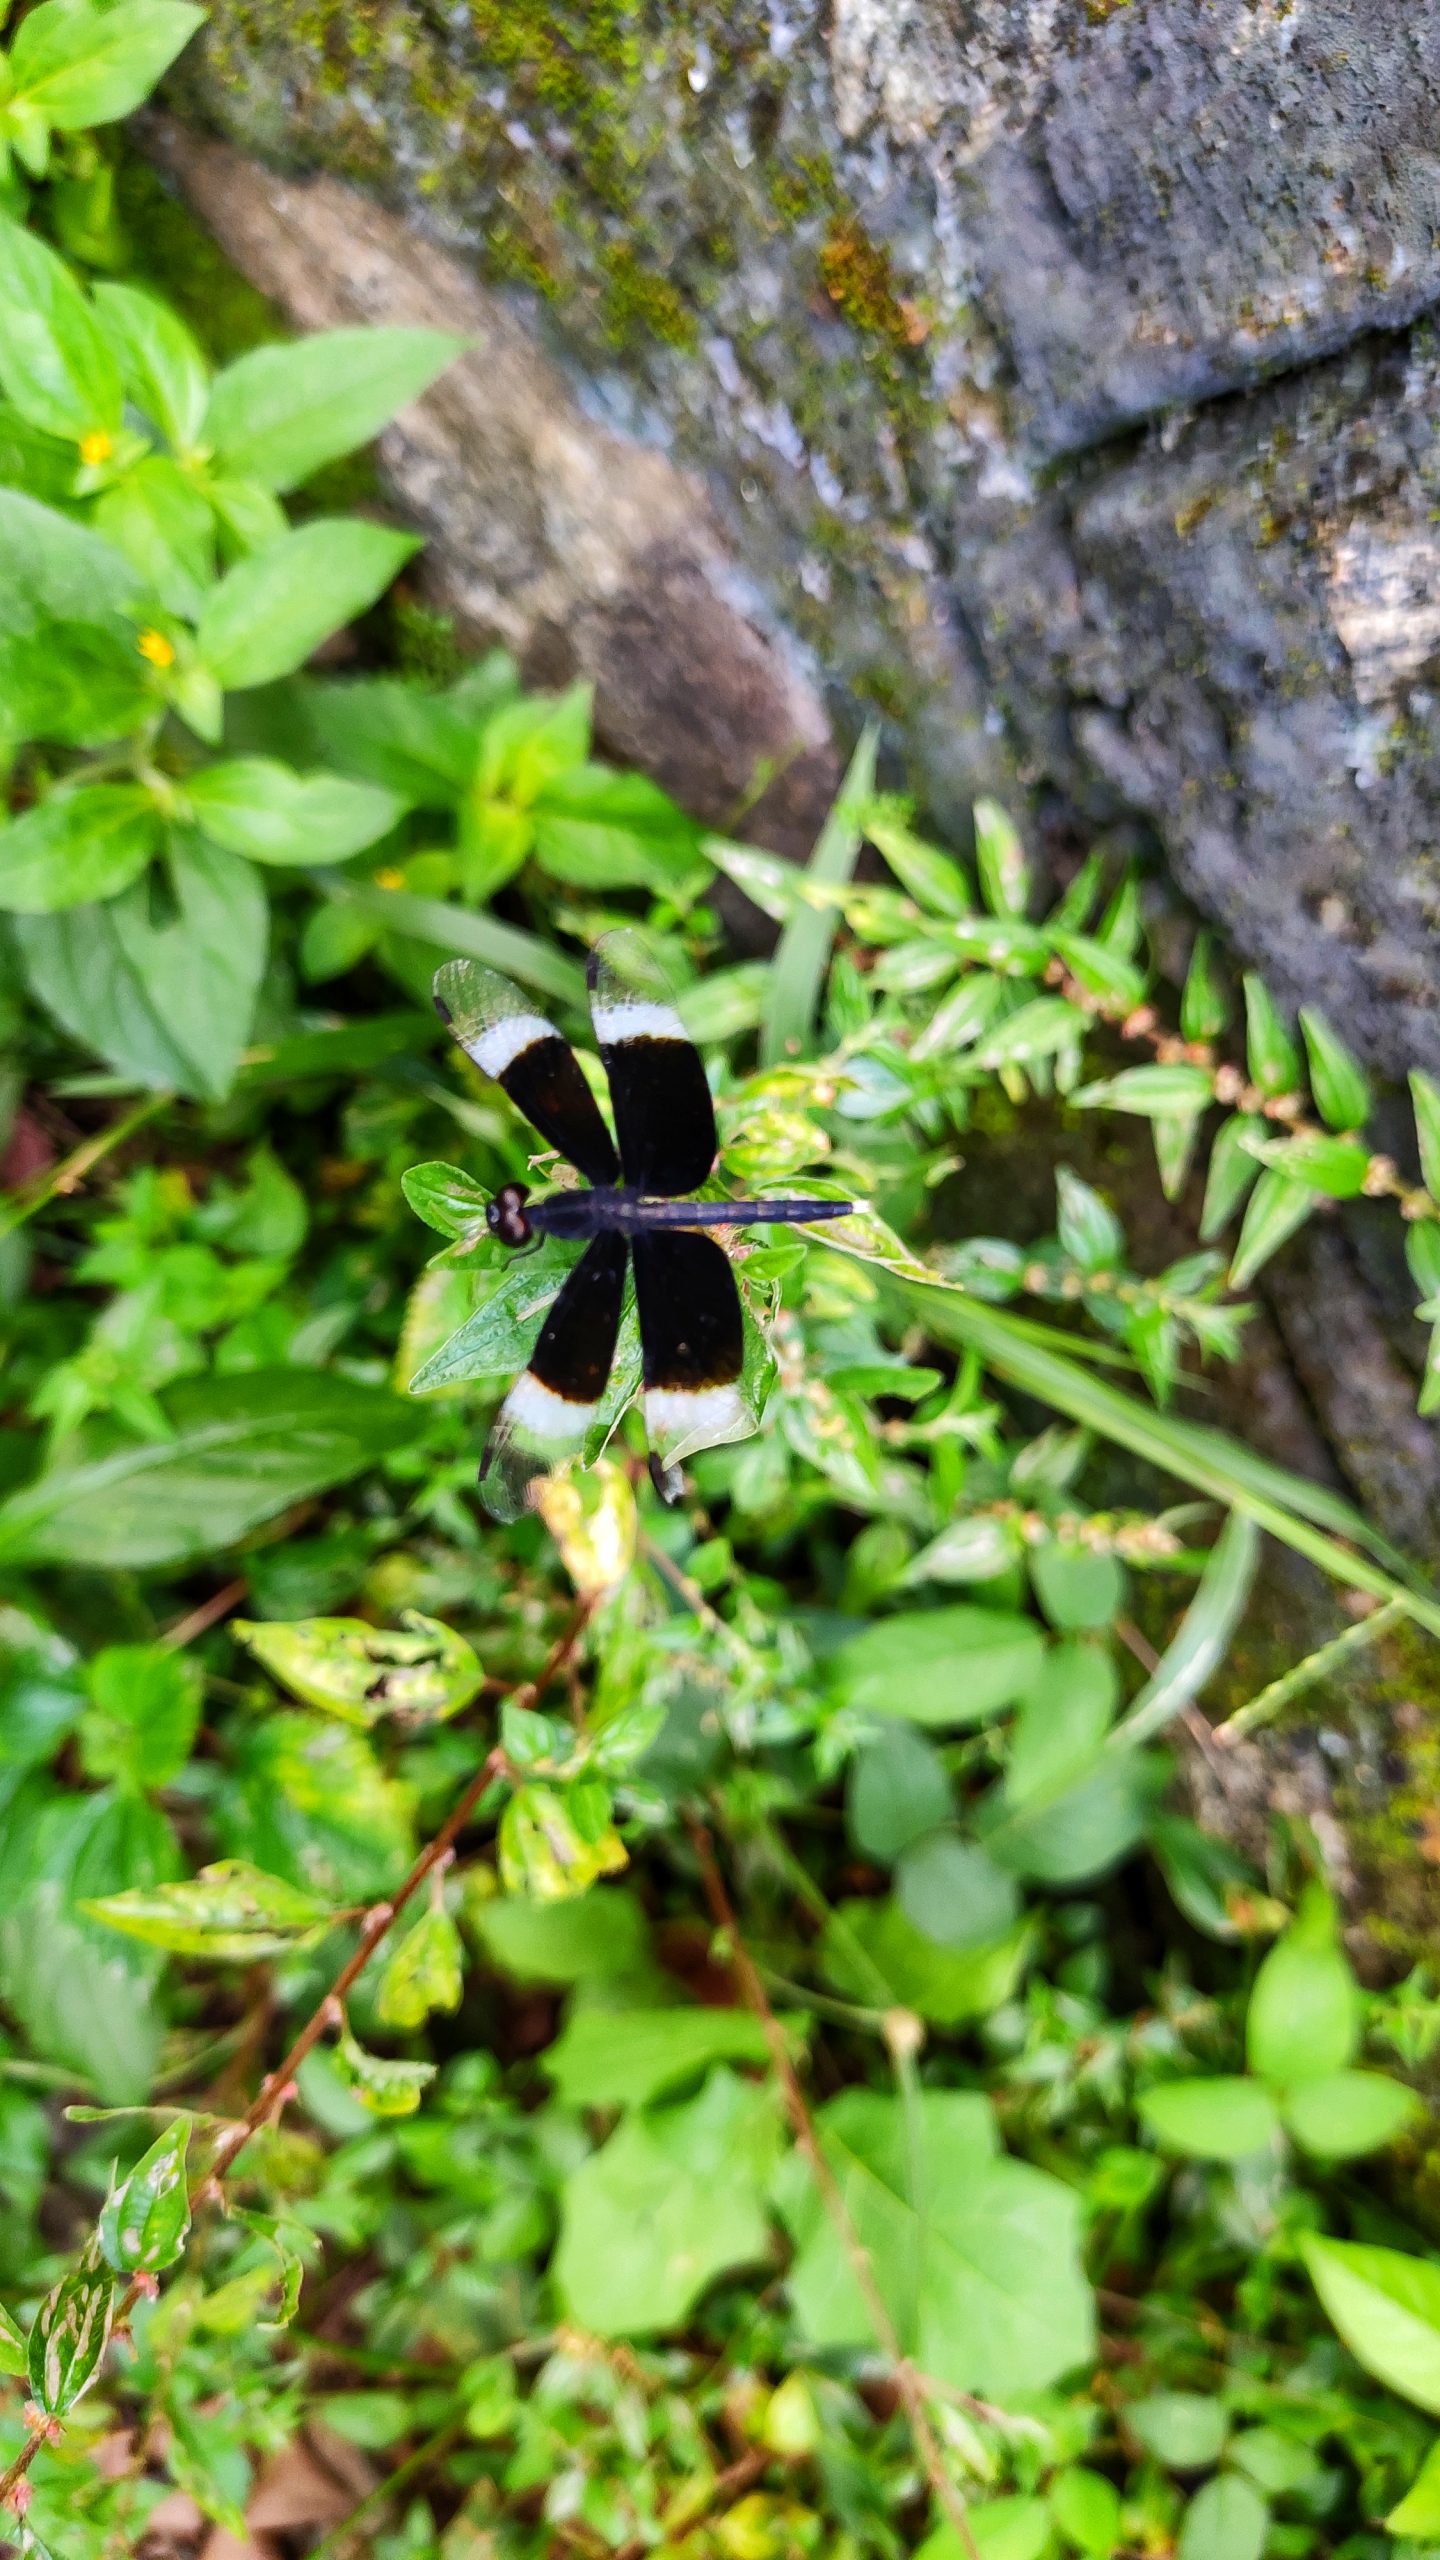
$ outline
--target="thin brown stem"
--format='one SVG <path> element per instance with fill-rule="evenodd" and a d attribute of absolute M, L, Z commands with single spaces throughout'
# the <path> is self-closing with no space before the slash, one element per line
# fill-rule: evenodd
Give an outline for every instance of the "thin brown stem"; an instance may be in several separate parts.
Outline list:
<path fill-rule="evenodd" d="M 297 2034 L 281 2062 L 266 2076 L 245 2114 L 221 2134 L 209 2166 L 192 2189 L 191 2206 L 208 2201 L 252 2137 L 265 2123 L 277 2121 L 295 2091 L 295 2075 L 306 2057 L 340 2013 L 344 1999 L 401 1914 L 440 1863 L 447 1859 L 489 1788 L 507 1767 L 503 1749 L 493 1749 L 462 1793 L 443 1826 L 418 1857 L 393 1897 L 366 1913 L 355 1949 Z M 517 1703 L 533 1707 L 573 1656 L 595 1604 L 583 1598 L 534 1679 L 515 1692 Z M 47 2435 L 36 2431 L 0 2476 L 0 2510 L 23 2514 L 29 2496 L 25 2478 Z M 141 2286 L 132 2282 L 115 2310 L 114 2327 L 119 2331 L 140 2297 Z"/>
<path fill-rule="evenodd" d="M 746 2005 L 759 2022 L 797 2143 L 808 2164 L 823 2205 L 845 2249 L 877 2342 L 889 2363 L 920 2462 L 936 2498 L 956 2532 L 968 2560 L 980 2560 L 962 2494 L 947 2469 L 916 2370 L 904 2352 L 872 2264 L 824 2151 L 788 2048 L 756 1966 L 745 1946 L 708 1830 L 696 1817 L 687 1815 L 687 1825 L 699 1864 L 703 1888 L 716 1927 L 725 1935 L 731 1971 Z"/>
<path fill-rule="evenodd" d="M 163 1111 L 176 1098 L 169 1091 L 150 1095 L 125 1114 L 88 1138 L 41 1176 L 17 1189 L 0 1207 L 0 1237 L 21 1226 L 55 1198 L 73 1192 L 100 1161 Z"/>
<path fill-rule="evenodd" d="M 234 1579 L 163 1632 L 159 1641 L 170 1649 L 181 1649 L 209 1630 L 241 1603 L 249 1588 L 248 1579 L 242 1576 Z"/>

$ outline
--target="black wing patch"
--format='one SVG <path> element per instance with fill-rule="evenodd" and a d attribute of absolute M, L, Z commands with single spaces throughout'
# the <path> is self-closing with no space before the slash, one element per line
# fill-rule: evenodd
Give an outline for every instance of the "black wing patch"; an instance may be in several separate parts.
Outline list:
<path fill-rule="evenodd" d="M 642 1346 L 645 1420 L 650 1446 L 668 1468 L 697 1450 L 746 1436 L 756 1424 L 740 1390 L 745 1348 L 738 1286 L 726 1255 L 711 1236 L 684 1229 L 636 1234 L 633 1240 L 636 1293 Z"/>
<path fill-rule="evenodd" d="M 614 1357 L 624 1295 L 628 1245 L 623 1236 L 604 1233 L 594 1240 L 568 1275 L 547 1316 L 529 1365 L 505 1397 L 487 1445 L 480 1474 L 480 1496 L 496 1519 L 514 1520 L 527 1510 L 534 1481 L 580 1450 L 598 1415 Z"/>
<path fill-rule="evenodd" d="M 498 1083 L 548 1144 L 559 1149 L 593 1185 L 613 1185 L 621 1170 L 614 1145 L 571 1047 L 531 1000 L 505 978 L 474 961 L 450 960 L 435 973 L 434 996 L 437 1009 L 468 1056 Z"/>
<path fill-rule="evenodd" d="M 636 935 L 623 931 L 603 937 L 590 957 L 588 972 L 592 1020 L 609 1084 L 625 1182 L 645 1195 L 680 1198 L 699 1188 L 713 1169 L 718 1143 L 712 1098 L 699 1054 L 687 1037 L 664 972 Z"/>

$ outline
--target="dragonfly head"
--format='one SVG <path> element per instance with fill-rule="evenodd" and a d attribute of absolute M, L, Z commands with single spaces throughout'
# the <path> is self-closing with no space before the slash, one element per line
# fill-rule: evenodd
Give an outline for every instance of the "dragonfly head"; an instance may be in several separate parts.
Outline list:
<path fill-rule="evenodd" d="M 528 1196 L 527 1186 L 517 1182 L 504 1184 L 488 1204 L 486 1214 L 489 1230 L 506 1246 L 517 1249 L 531 1244 L 535 1231 L 523 1208 Z"/>

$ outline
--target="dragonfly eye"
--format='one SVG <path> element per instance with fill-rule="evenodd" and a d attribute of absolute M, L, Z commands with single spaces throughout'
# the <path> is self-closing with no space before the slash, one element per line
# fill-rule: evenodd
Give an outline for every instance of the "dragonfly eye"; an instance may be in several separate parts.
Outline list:
<path fill-rule="evenodd" d="M 524 1210 L 524 1203 L 528 1195 L 526 1186 L 518 1183 L 508 1183 L 497 1192 L 487 1209 L 487 1222 L 500 1241 L 512 1248 L 522 1248 L 532 1240 L 534 1230 Z"/>

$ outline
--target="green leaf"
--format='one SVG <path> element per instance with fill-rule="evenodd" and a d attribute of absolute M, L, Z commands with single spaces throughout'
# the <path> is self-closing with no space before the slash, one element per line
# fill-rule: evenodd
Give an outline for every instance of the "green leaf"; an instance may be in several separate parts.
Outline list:
<path fill-rule="evenodd" d="M 1227 1224 L 1257 1178 L 1257 1161 L 1252 1151 L 1252 1142 L 1265 1139 L 1269 1124 L 1259 1117 L 1236 1114 L 1223 1121 L 1212 1146 L 1199 1232 L 1203 1242 L 1210 1242 Z"/>
<path fill-rule="evenodd" d="M 1181 2473 L 1209 2469 L 1219 2461 L 1230 2432 L 1230 2415 L 1220 2399 L 1188 2391 L 1162 2390 L 1123 2405 L 1124 2425 L 1165 2468 Z"/>
<path fill-rule="evenodd" d="M 203 1867 L 195 1878 L 96 1898 L 81 1906 L 92 1916 L 125 1935 L 174 1954 L 200 1956 L 216 1961 L 253 1962 L 315 1942 L 334 1924 L 331 1905 L 279 1877 L 265 1873 L 242 1859 L 226 1859 Z"/>
<path fill-rule="evenodd" d="M 0 2304 L 0 2373 L 18 2377 L 28 2375 L 28 2354 L 26 2336 L 8 2310 Z"/>
<path fill-rule="evenodd" d="M 1367 2371 L 1403 2397 L 1434 2414 L 1440 2414 L 1440 2265 L 1387 2248 L 1336 2240 L 1314 2233 L 1300 2235 L 1300 2251 L 1324 2308 L 1346 2346 Z"/>
<path fill-rule="evenodd" d="M 209 369 L 196 339 L 170 305 L 138 287 L 105 280 L 94 286 L 94 311 L 117 359 L 127 395 L 161 432 L 177 454 L 187 453 L 199 439 L 209 392 Z M 117 22 L 113 7 L 104 12 L 110 25 Z"/>
<path fill-rule="evenodd" d="M 1057 1209 L 1057 1235 L 1063 1254 L 1087 1274 L 1116 1267 L 1124 1259 L 1125 1235 L 1118 1218 L 1099 1194 L 1063 1164 L 1056 1169 Z"/>
<path fill-rule="evenodd" d="M 1127 1748 L 1150 1740 L 1196 1699 L 1224 1658 L 1247 1605 L 1259 1559 L 1260 1543 L 1254 1523 L 1239 1512 L 1230 1512 L 1204 1566 L 1200 1583 L 1162 1657 L 1113 1736 L 1117 1747 Z"/>
<path fill-rule="evenodd" d="M 556 879 L 586 890 L 647 886 L 663 895 L 690 879 L 700 883 L 707 876 L 700 855 L 700 832 L 660 788 L 646 777 L 594 764 L 584 764 L 547 779 L 532 803 L 535 860 Z"/>
<path fill-rule="evenodd" d="M 374 679 L 344 683 L 304 681 L 296 691 L 317 760 L 350 776 L 390 790 L 414 806 L 434 811 L 451 810 L 473 777 L 477 748 L 475 716 L 452 698 L 427 694 L 412 683 Z M 510 691 L 519 682 L 512 664 L 497 652 L 492 661 L 507 671 Z"/>
<path fill-rule="evenodd" d="M 895 1872 L 895 1895 L 905 1916 L 924 1937 L 945 1948 L 972 1950 L 996 1942 L 1012 1928 L 1019 1914 L 1019 1894 L 1013 1879 L 979 1848 L 948 1828 L 934 1831 L 904 1848 Z"/>
<path fill-rule="evenodd" d="M 974 1052 L 976 1065 L 987 1070 L 1029 1063 L 1075 1045 L 1088 1027 L 1089 1019 L 1082 1009 L 1059 997 L 1043 996 L 1022 1005 L 981 1038 Z"/>
<path fill-rule="evenodd" d="M 458 2008 L 463 1990 L 465 1954 L 459 1930 L 442 1905 L 426 1911 L 392 1953 L 381 1975 L 376 1998 L 376 2017 L 386 2026 L 408 2031 L 420 2027 L 433 2011 L 449 2012 Z"/>
<path fill-rule="evenodd" d="M 1118 1075 L 1083 1086 L 1069 1098 L 1076 1108 L 1106 1107 L 1142 1117 L 1167 1118 L 1202 1111 L 1213 1098 L 1213 1078 L 1209 1070 L 1182 1063 L 1149 1065 L 1123 1070 Z"/>
<path fill-rule="evenodd" d="M 1111 1653 L 1092 1644 L 1072 1640 L 1052 1646 L 1037 1676 L 1021 1700 L 1011 1735 L 1005 1782 L 1006 1803 L 1017 1808 L 1034 1798 L 1053 1804 L 1091 1766 L 1111 1724 L 1119 1694 L 1119 1679 Z"/>
<path fill-rule="evenodd" d="M 56 130 L 75 131 L 127 117 L 138 108 L 204 20 L 204 11 L 181 0 L 124 0 L 120 6 L 97 5 L 97 0 L 47 0 L 21 22 L 11 49 L 9 66 L 14 100 L 39 113 Z"/>
<path fill-rule="evenodd" d="M 1123 1607 L 1126 1587 L 1125 1569 L 1116 1557 L 1058 1540 L 1052 1540 L 1027 1551 L 1027 1563 L 1037 1599 L 1051 1624 L 1062 1631 L 1097 1629 L 1109 1625 Z"/>
<path fill-rule="evenodd" d="M 28 2343 L 30 2395 L 46 2415 L 61 2416 L 74 2406 L 96 2377 L 109 2340 L 117 2293 L 116 2279 L 108 2267 L 82 2267 L 62 2277 L 40 2306 Z"/>
<path fill-rule="evenodd" d="M 262 863 L 288 866 L 346 860 L 391 831 L 407 805 L 396 794 L 327 774 L 301 775 L 268 758 L 247 758 L 210 765 L 191 778 L 186 792 L 205 836 L 232 852 Z"/>
<path fill-rule="evenodd" d="M 1185 2515 L 1177 2548 L 1177 2560 L 1261 2560 L 1269 2536 L 1269 2508 L 1249 2481 L 1228 2473 L 1204 2484 L 1191 2501 Z"/>
<path fill-rule="evenodd" d="M 1079 2200 L 1047 2173 L 999 2155 L 991 2108 L 978 2094 L 926 2089 L 909 2109 L 892 2096 L 850 2089 L 818 2111 L 820 2142 L 906 2351 L 925 2372 L 956 2388 L 1002 2398 L 1042 2389 L 1089 2355 L 1093 2341 L 1092 2301 L 1079 2264 Z M 874 2346 L 869 2316 L 848 2256 L 801 2154 L 789 2158 L 777 2184 L 777 2202 L 797 2248 L 788 2283 L 798 2327 L 817 2346 Z M 911 2198 L 912 2161 L 924 2197 L 923 2220 Z"/>
<path fill-rule="evenodd" d="M 556 1901 L 584 1894 L 602 1876 L 626 1865 L 626 1853 L 613 1823 L 610 1790 L 599 1780 L 582 1779 L 565 1786 L 528 1784 L 518 1788 L 502 1813 L 499 1836 L 499 1867 L 506 1892 L 525 1892 L 538 1901 Z"/>
<path fill-rule="evenodd" d="M 1348 1199 L 1360 1195 L 1371 1158 L 1365 1145 L 1355 1140 L 1308 1131 L 1286 1139 L 1248 1141 L 1248 1149 L 1261 1163 L 1291 1180 L 1334 1199 Z"/>
<path fill-rule="evenodd" d="M 163 1788 L 185 1764 L 198 1726 L 204 1690 L 204 1676 L 199 1663 L 157 1644 L 106 1646 L 91 1659 L 86 1674 L 91 1706 L 80 1722 L 80 1751 L 87 1774 L 101 1780 L 113 1778 L 136 1788 Z"/>
<path fill-rule="evenodd" d="M 266 957 L 269 917 L 263 888 L 250 864 L 189 837 L 173 847 L 167 868 L 174 907 L 157 916 L 143 880 L 107 903 L 22 919 L 14 928 L 30 984 L 37 997 L 84 1049 L 147 1086 L 216 1100 L 229 1090 L 251 1027 Z"/>
<path fill-rule="evenodd" d="M 1440 1199 L 1440 1088 L 1431 1077 L 1418 1070 L 1412 1070 L 1409 1079 L 1423 1180 L 1432 1197 Z"/>
<path fill-rule="evenodd" d="M 114 439 L 122 424 L 121 379 L 104 335 L 80 289 L 63 260 L 38 237 L 0 215 L 0 384 L 21 415 L 36 427 L 75 443 L 92 434 Z"/>
<path fill-rule="evenodd" d="M 159 822 L 149 795 L 136 784 L 101 784 L 57 791 L 0 831 L 0 908 L 29 915 L 53 913 L 113 897 L 137 879 L 159 847 Z"/>
<path fill-rule="evenodd" d="M 966 1950 L 944 1949 L 920 1934 L 893 1898 L 848 1901 L 839 1907 L 822 1941 L 822 1967 L 831 1984 L 848 1998 L 869 2004 L 876 1998 L 876 1975 L 886 1984 L 892 2002 L 947 2028 L 991 2013 L 1013 1996 L 1032 1950 L 1033 1934 L 1023 1924 L 990 1946 Z"/>
<path fill-rule="evenodd" d="M 1054 1795 L 1048 1787 L 1016 1798 L 1009 1784 L 986 1802 L 979 1824 L 985 1847 L 997 1862 L 1019 1876 L 1053 1885 L 1077 1883 L 1104 1873 L 1129 1854 L 1144 1833 L 1151 1808 L 1167 1774 L 1164 1763 L 1136 1755 L 1105 1754 Z"/>
<path fill-rule="evenodd" d="M 1272 2100 L 1259 2082 L 1234 2075 L 1173 2082 L 1141 2092 L 1137 2100 L 1138 2112 L 1163 2146 L 1193 2157 L 1237 2161 L 1265 2149 L 1273 2142 L 1280 2123 Z"/>
<path fill-rule="evenodd" d="M 1440 2442 L 1432 2445 L 1406 2495 L 1384 2520 L 1390 2534 L 1408 2536 L 1424 2542 L 1433 2542 L 1440 2533 Z"/>
<path fill-rule="evenodd" d="M 1014 1613 L 961 1605 L 880 1621 L 838 1648 L 829 1665 L 833 1688 L 849 1707 L 867 1715 L 898 1717 L 916 1724 L 946 1728 L 978 1724 L 1022 1694 L 1041 1667 L 1043 1640 L 1033 1622 Z"/>
<path fill-rule="evenodd" d="M 1314 1008 L 1302 1006 L 1299 1017 L 1309 1061 L 1311 1086 L 1320 1114 L 1330 1128 L 1341 1133 L 1362 1129 L 1372 1104 L 1367 1081 L 1353 1055 L 1322 1014 Z"/>
<path fill-rule="evenodd" d="M 245 689 L 265 684 L 299 669 L 323 640 L 372 606 L 419 547 L 417 538 L 358 520 L 316 518 L 235 564 L 207 599 L 196 630 L 202 662 L 227 690 Z"/>
<path fill-rule="evenodd" d="M 11 747 L 37 740 L 78 747 L 100 747 L 128 733 L 154 714 L 156 698 L 144 660 L 138 655 L 133 630 L 97 622 L 50 622 L 39 645 L 33 633 L 0 633 L 0 743 Z"/>
<path fill-rule="evenodd" d="M 113 546 L 87 528 L 18 491 L 0 487 L 0 557 L 5 561 L 5 576 L 0 585 L 0 633 L 27 633 L 54 622 L 95 623 L 109 617 L 119 630 L 127 630 L 123 617 L 139 596 L 141 583 L 130 563 Z"/>
<path fill-rule="evenodd" d="M 973 805 L 972 813 L 980 890 L 986 906 L 995 917 L 1023 917 L 1031 889 L 1029 868 L 1018 829 L 1006 810 L 992 798 L 980 797 Z"/>
<path fill-rule="evenodd" d="M 968 2541 L 963 2541 L 956 2527 L 947 2521 L 926 2537 L 915 2554 L 915 2560 L 972 2560 L 972 2545 L 980 2560 L 1049 2560 L 1054 2548 L 1046 2502 L 1039 2497 L 1004 2494 L 966 2507 Z"/>
<path fill-rule="evenodd" d="M 330 2054 L 341 2083 L 371 2115 L 389 2118 L 409 2116 L 418 2109 L 422 2093 L 436 2077 L 437 2066 L 429 2062 L 376 2056 L 360 2045 L 348 2027 L 344 2028 Z"/>
<path fill-rule="evenodd" d="M 419 398 L 464 349 L 464 341 L 438 329 L 373 327 L 335 328 L 287 344 L 263 345 L 238 356 L 215 379 L 202 434 L 226 471 L 284 493 L 328 463 L 368 443 L 393 416 Z"/>
<path fill-rule="evenodd" d="M 777 2146 L 776 2108 L 769 2089 L 742 2081 L 719 2065 L 698 2095 L 688 2101 L 628 2115 L 607 2143 L 569 2175 L 562 2192 L 560 2237 L 551 2272 L 567 2316 L 601 2337 L 641 2337 L 679 2328 L 714 2278 L 731 2269 L 761 2263 L 770 2251 L 764 2192 Z"/>
<path fill-rule="evenodd" d="M 1266 1956 L 1253 1985 L 1246 2021 L 1247 2056 L 1251 2070 L 1281 2087 L 1341 2071 L 1351 2061 L 1361 2037 L 1361 1993 L 1339 1943 L 1335 1908 L 1323 1887 L 1313 1882 L 1306 1888 L 1297 1917 Z"/>
<path fill-rule="evenodd" d="M 495 1899 L 479 1904 L 472 1914 L 473 1926 L 493 1964 L 519 1981 L 566 1987 L 648 1978 L 654 1966 L 649 1950 L 649 1926 L 638 1900 L 624 1888 L 597 1890 L 580 1902 L 537 1904 L 524 1897 Z"/>
<path fill-rule="evenodd" d="M 1059 2472 L 1050 2482 L 1048 2497 L 1053 2520 L 1068 2543 L 1092 2560 L 1112 2560 L 1112 2555 L 1122 2547 L 1122 2503 L 1118 2489 L 1102 2474 L 1079 2465 Z"/>
<path fill-rule="evenodd" d="M 863 1854 L 890 1862 L 910 1843 L 952 1819 L 953 1797 L 949 1776 L 937 1752 L 907 1725 L 897 1723 L 863 1743 L 852 1761 L 847 1781 L 846 1822 L 851 1842 Z"/>
<path fill-rule="evenodd" d="M 1261 977 L 1248 972 L 1243 979 L 1247 1021 L 1247 1057 L 1251 1081 L 1266 1098 L 1290 1094 L 1302 1086 L 1299 1054 Z"/>
<path fill-rule="evenodd" d="M 572 1249 L 546 1238 L 537 1251 L 485 1274 L 489 1292 L 475 1312 L 419 1367 L 409 1381 L 408 1393 L 418 1395 L 494 1377 L 509 1377 L 527 1363 L 545 1315 L 576 1258 Z"/>
<path fill-rule="evenodd" d="M 1207 930 L 1197 934 L 1181 998 L 1180 1029 L 1186 1042 L 1210 1042 L 1218 1039 L 1228 1025 L 1229 1009 L 1213 967 L 1213 940 Z"/>
<path fill-rule="evenodd" d="M 1048 929 L 1050 944 L 1084 992 L 1098 999 L 1109 1011 L 1129 1012 L 1142 1003 L 1146 989 L 1145 975 L 1136 965 L 1113 948 L 1082 933 L 1058 930 L 1052 922 Z"/>
<path fill-rule="evenodd" d="M 99 2246 L 109 2266 L 120 2273 L 155 2272 L 171 2264 L 181 2255 L 191 2222 L 186 2169 L 192 2118 L 182 2115 L 158 2138 L 108 2200 L 97 2225 Z"/>
<path fill-rule="evenodd" d="M 386 888 L 338 875 L 325 875 L 320 883 L 326 894 L 358 909 L 388 932 L 423 940 L 449 953 L 475 957 L 525 985 L 563 1002 L 581 1006 L 585 999 L 584 973 L 568 955 L 544 940 L 486 914 L 475 915 L 442 900 Z"/>
<path fill-rule="evenodd" d="M 293 1367 L 182 1381 L 166 1403 L 171 1437 L 140 1443 L 107 1425 L 85 1426 L 51 1467 L 0 1504 L 0 1552 L 7 1562 L 60 1562 L 107 1570 L 174 1564 L 230 1546 L 262 1521 L 361 1472 L 409 1438 L 414 1425 L 401 1399 L 342 1377 Z"/>
<path fill-rule="evenodd" d="M 1264 1265 L 1305 1222 L 1315 1208 L 1317 1193 L 1285 1174 L 1268 1167 L 1263 1170 L 1248 1203 L 1227 1285 L 1234 1291 L 1248 1286 Z"/>
<path fill-rule="evenodd" d="M 937 916 L 958 917 L 972 912 L 974 900 L 965 873 L 953 857 L 917 837 L 908 823 L 908 805 L 883 795 L 872 797 L 863 814 L 864 837 L 878 849 L 904 888 L 919 905 Z"/>
<path fill-rule="evenodd" d="M 1347 2069 L 1298 2081 L 1287 2090 L 1281 2107 L 1286 2127 L 1300 2147 L 1319 2159 L 1353 2158 L 1384 2147 L 1416 2123 L 1425 2111 L 1417 2093 L 1402 2083 L 1380 2073 Z"/>
<path fill-rule="evenodd" d="M 215 575 L 214 520 L 208 501 L 180 466 L 162 454 L 147 455 L 100 496 L 95 511 L 96 527 L 130 560 L 167 613 L 188 621 L 196 617 Z"/>
<path fill-rule="evenodd" d="M 483 1667 L 468 1642 L 438 1621 L 412 1610 L 401 1613 L 405 1633 L 383 1630 L 357 1619 L 319 1618 L 290 1622 L 232 1622 L 232 1632 L 274 1676 L 304 1702 L 361 1727 L 393 1714 L 416 1726 L 446 1720 L 472 1701 L 483 1683 Z"/>
<path fill-rule="evenodd" d="M 760 1041 L 761 1065 L 774 1066 L 790 1056 L 809 1053 L 827 963 L 838 923 L 838 909 L 827 905 L 799 907 L 786 925 L 773 960 Z M 841 887 L 850 880 L 863 838 L 857 811 L 872 793 L 879 733 L 872 724 L 861 735 L 838 794 L 815 845 L 804 877 L 815 887 Z"/>
<path fill-rule="evenodd" d="M 486 1212 L 491 1194 L 460 1168 L 439 1160 L 408 1168 L 401 1176 L 401 1187 L 408 1204 L 429 1227 L 452 1239 L 482 1237 L 487 1233 Z"/>
<path fill-rule="evenodd" d="M 563 2104 L 574 2107 L 641 2107 L 670 2096 L 723 2061 L 764 2065 L 768 2055 L 763 2027 L 746 2011 L 722 2008 L 669 2008 L 619 2011 L 587 2005 L 574 2011 L 560 2036 L 541 2056 L 541 2067 Z"/>

